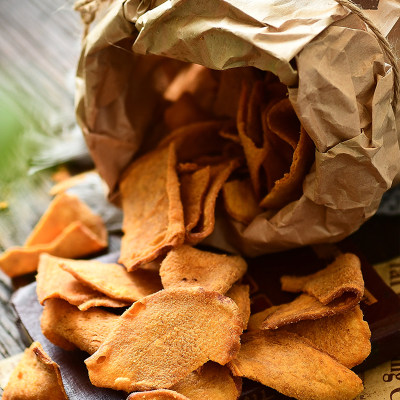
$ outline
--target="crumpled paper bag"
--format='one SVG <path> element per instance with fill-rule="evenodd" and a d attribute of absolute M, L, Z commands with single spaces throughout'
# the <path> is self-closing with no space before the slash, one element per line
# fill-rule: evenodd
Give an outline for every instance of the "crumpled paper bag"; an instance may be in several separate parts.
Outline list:
<path fill-rule="evenodd" d="M 253 256 L 310 244 L 338 241 L 353 232 L 376 211 L 383 194 L 391 185 L 400 170 L 400 155 L 395 115 L 391 105 L 393 86 L 392 67 L 386 63 L 377 40 L 361 20 L 332 0 L 245 1 L 241 0 L 185 0 L 153 1 L 126 0 L 117 2 L 86 37 L 77 73 L 77 116 L 98 171 L 110 187 L 110 199 L 116 199 L 119 176 L 137 154 L 157 143 L 157 122 L 161 119 L 165 104 L 163 94 L 174 77 L 187 62 L 197 63 L 213 69 L 225 69 L 250 65 L 274 73 L 289 89 L 289 97 L 300 120 L 315 144 L 315 163 L 304 181 L 302 197 L 276 212 L 267 211 L 259 215 L 247 226 L 231 220 L 219 219 L 211 244 L 222 247 L 227 240 L 246 256 Z"/>

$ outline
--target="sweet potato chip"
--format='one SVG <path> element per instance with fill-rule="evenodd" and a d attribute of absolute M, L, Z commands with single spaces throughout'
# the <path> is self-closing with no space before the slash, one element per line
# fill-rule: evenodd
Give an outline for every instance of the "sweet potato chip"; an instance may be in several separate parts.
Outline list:
<path fill-rule="evenodd" d="M 181 96 L 177 101 L 173 103 L 165 110 L 164 115 L 164 119 L 167 127 L 171 130 L 173 130 L 192 123 L 209 119 L 209 115 L 205 111 L 201 109 L 192 95 L 186 92 L 181 95 Z"/>
<path fill-rule="evenodd" d="M 258 381 L 267 386 L 271 387 L 288 396 L 301 400 L 353 400 L 363 389 L 362 381 L 358 376 L 325 353 L 315 348 L 308 340 L 293 333 L 280 331 L 268 332 L 259 331 L 243 334 L 241 349 L 238 356 L 228 364 L 235 375 Z"/>
<path fill-rule="evenodd" d="M 244 275 L 247 269 L 247 265 L 243 258 L 239 256 L 231 256 L 223 254 L 218 254 L 206 251 L 199 250 L 187 245 L 184 245 L 169 252 L 161 264 L 160 273 L 162 283 L 165 288 L 184 288 L 200 286 L 206 290 L 215 291 L 224 294 L 230 289 L 232 285 Z"/>
<path fill-rule="evenodd" d="M 142 270 L 140 269 L 133 272 L 128 272 L 123 266 L 116 264 L 109 264 L 96 261 L 74 260 L 60 259 L 58 264 L 63 270 L 68 272 L 80 282 L 97 291 L 113 299 L 121 300 L 130 304 L 141 298 L 156 292 L 162 289 L 161 281 L 157 272 Z"/>
<path fill-rule="evenodd" d="M 208 292 L 200 288 L 163 290 L 138 301 L 120 317 L 117 326 L 93 355 L 85 361 L 91 382 L 96 386 L 113 388 L 127 391 L 169 388 L 209 360 L 224 364 L 230 361 L 239 350 L 242 324 L 237 306 L 232 300 L 215 292 Z"/>
<path fill-rule="evenodd" d="M 302 190 L 302 184 L 306 174 L 314 161 L 314 144 L 303 127 L 301 127 L 300 136 L 297 146 L 293 154 L 293 160 L 288 173 L 285 173 L 283 177 L 276 182 L 268 194 L 264 197 L 260 203 L 260 206 L 264 208 L 280 208 L 297 199 L 300 197 Z"/>
<path fill-rule="evenodd" d="M 43 334 L 54 344 L 66 350 L 73 350 L 78 348 L 90 354 L 93 354 L 115 326 L 119 318 L 119 316 L 98 308 L 82 311 L 65 301 L 60 299 L 49 299 L 45 303 L 41 319 L 41 326 Z"/>
<path fill-rule="evenodd" d="M 198 243 L 213 232 L 215 224 L 215 208 L 218 195 L 222 187 L 231 174 L 240 164 L 239 160 L 236 159 L 219 165 L 211 166 L 210 177 L 211 182 L 204 200 L 204 208 L 199 222 L 196 227 L 189 232 L 186 232 L 186 238 L 185 242 L 193 245 Z"/>
<path fill-rule="evenodd" d="M 206 193 L 210 180 L 210 167 L 208 166 L 191 173 L 184 174 L 180 177 L 181 187 L 181 194 L 184 216 L 186 230 L 189 231 L 196 226 L 200 218 Z"/>
<path fill-rule="evenodd" d="M 155 390 L 142 392 L 131 393 L 126 400 L 192 400 L 172 390 L 166 389 L 159 389 Z"/>
<path fill-rule="evenodd" d="M 73 222 L 79 221 L 98 237 L 99 241 L 107 242 L 107 232 L 101 217 L 93 213 L 90 208 L 75 196 L 63 193 L 55 197 L 25 242 L 24 246 L 32 246 L 40 244 L 46 244 L 50 243 L 64 231 Z"/>
<path fill-rule="evenodd" d="M 250 179 L 245 180 L 233 180 L 225 183 L 222 189 L 222 192 L 224 201 L 225 209 L 232 218 L 247 225 L 259 214 L 263 211 L 258 205 L 258 202 L 254 193 Z"/>
<path fill-rule="evenodd" d="M 203 400 L 207 399 L 218 400 L 237 400 L 241 392 L 241 382 L 240 378 L 232 377 L 229 368 L 212 362 L 208 362 L 197 370 L 189 374 L 182 380 L 170 388 L 192 400 Z"/>
<path fill-rule="evenodd" d="M 107 242 L 102 240 L 96 235 L 85 225 L 79 221 L 75 221 L 69 225 L 51 242 L 43 244 L 38 244 L 27 247 L 13 247 L 4 252 L 0 258 L 0 267 L 9 277 L 14 277 L 36 271 L 39 262 L 39 258 L 42 253 L 47 253 L 55 256 L 69 258 L 77 258 L 97 252 L 107 247 Z"/>
<path fill-rule="evenodd" d="M 363 320 L 363 315 L 359 305 L 352 309 L 340 314 L 315 320 L 306 320 L 284 326 L 278 329 L 295 333 L 310 340 L 314 346 L 327 353 L 346 367 L 351 368 L 359 364 L 369 355 L 371 348 L 370 339 L 371 333 L 367 322 Z M 264 311 L 252 315 L 249 322 L 248 329 L 253 330 L 259 329 L 267 313 Z"/>
<path fill-rule="evenodd" d="M 64 271 L 59 265 L 68 260 L 50 256 L 46 254 L 41 254 L 37 277 L 37 293 L 39 302 L 43 305 L 47 299 L 58 298 L 62 299 L 73 305 L 77 306 L 81 310 L 86 310 L 92 307 L 104 306 L 105 307 L 125 307 L 131 305 L 133 301 L 122 301 L 117 299 L 113 299 L 79 281 L 68 272 Z"/>
<path fill-rule="evenodd" d="M 49 357 L 44 351 L 39 342 L 35 342 L 27 349 L 26 349 L 22 358 L 12 373 L 8 383 L 4 390 L 2 400 L 48 400 L 51 392 L 51 400 L 69 400 L 64 390 L 61 376 L 58 365 L 53 361 Z"/>
<path fill-rule="evenodd" d="M 183 243 L 185 235 L 184 219 L 182 205 L 180 198 L 179 184 L 176 172 L 176 158 L 173 144 L 149 153 L 135 161 L 123 178 L 120 185 L 124 215 L 123 226 L 124 235 L 122 239 L 120 262 L 126 266 L 129 271 L 133 270 L 141 264 L 150 262 L 170 249 Z"/>
<path fill-rule="evenodd" d="M 261 329 L 276 329 L 282 326 L 305 320 L 312 320 L 334 315 L 338 314 L 351 309 L 355 306 L 353 297 L 342 296 L 325 305 L 320 302 L 314 297 L 307 294 L 302 294 L 294 300 L 292 302 L 271 307 L 265 311 L 265 318 L 261 326 Z"/>
<path fill-rule="evenodd" d="M 322 270 L 307 276 L 284 276 L 281 278 L 282 290 L 293 292 L 305 292 L 315 297 L 323 304 L 328 304 L 341 296 L 344 296 L 353 298 L 354 305 L 360 301 L 364 293 L 364 283 L 361 270 L 361 264 L 359 258 L 355 255 L 351 253 L 346 253 L 338 256 L 335 261 Z"/>
<path fill-rule="evenodd" d="M 250 308 L 251 303 L 250 300 L 250 295 L 249 293 L 250 289 L 249 285 L 238 284 L 236 283 L 230 288 L 226 294 L 226 296 L 232 299 L 237 305 L 241 314 L 243 323 L 243 330 L 247 329 L 247 327 L 249 320 L 251 311 Z"/>
<path fill-rule="evenodd" d="M 219 130 L 233 126 L 232 122 L 228 121 L 213 120 L 211 121 L 197 122 L 182 127 L 175 130 L 159 143 L 158 147 L 163 148 L 170 145 L 173 142 L 176 148 L 177 160 L 182 163 L 189 162 L 193 162 L 198 158 L 202 156 L 220 156 L 226 140 L 219 135 Z"/>
<path fill-rule="evenodd" d="M 249 132 L 247 124 L 248 109 L 249 95 L 247 86 L 243 86 L 240 98 L 237 116 L 237 127 L 240 139 L 244 152 L 251 180 L 256 197 L 259 198 L 261 191 L 262 174 L 263 170 L 261 168 L 266 157 L 267 153 L 266 149 L 263 147 L 257 147 L 252 138 L 252 134 Z"/>

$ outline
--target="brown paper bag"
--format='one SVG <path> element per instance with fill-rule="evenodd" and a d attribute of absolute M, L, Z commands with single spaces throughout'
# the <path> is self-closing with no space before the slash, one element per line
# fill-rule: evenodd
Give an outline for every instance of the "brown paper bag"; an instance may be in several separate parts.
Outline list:
<path fill-rule="evenodd" d="M 100 173 L 110 187 L 110 199 L 116 199 L 119 177 L 134 157 L 157 143 L 158 126 L 165 104 L 163 94 L 171 81 L 187 62 L 200 64 L 216 70 L 247 66 L 273 72 L 289 89 L 289 98 L 301 122 L 315 143 L 315 163 L 304 181 L 302 197 L 275 212 L 267 211 L 259 215 L 248 225 L 224 219 L 217 226 L 212 244 L 224 247 L 227 240 L 248 257 L 309 244 L 338 241 L 353 232 L 376 211 L 383 194 L 391 185 L 400 170 L 400 155 L 395 116 L 391 104 L 393 83 L 392 68 L 386 63 L 377 39 L 360 19 L 332 0 L 303 0 L 273 1 L 209 0 L 200 2 L 195 0 L 150 1 L 128 0 L 114 2 L 113 6 L 86 37 L 77 74 L 77 115 L 93 158 Z"/>

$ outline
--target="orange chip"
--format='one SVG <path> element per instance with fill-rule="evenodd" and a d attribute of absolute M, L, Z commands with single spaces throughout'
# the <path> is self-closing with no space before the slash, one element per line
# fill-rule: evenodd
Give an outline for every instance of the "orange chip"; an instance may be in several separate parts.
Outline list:
<path fill-rule="evenodd" d="M 209 360 L 224 364 L 230 361 L 239 350 L 242 325 L 238 308 L 232 300 L 215 292 L 208 292 L 200 288 L 163 290 L 138 301 L 120 317 L 116 327 L 93 355 L 85 361 L 91 382 L 96 386 L 112 388 L 127 391 L 169 388 Z"/>
<path fill-rule="evenodd" d="M 264 208 L 280 208 L 300 197 L 302 190 L 302 184 L 306 174 L 314 161 L 314 146 L 312 141 L 305 130 L 301 126 L 300 137 L 297 146 L 293 154 L 293 160 L 289 172 L 284 174 L 282 178 L 276 181 L 270 192 L 264 197 L 260 203 L 260 206 Z"/>
<path fill-rule="evenodd" d="M 349 297 L 345 296 L 340 297 L 325 305 L 320 302 L 314 297 L 307 294 L 302 294 L 291 302 L 277 306 L 273 306 L 265 311 L 265 318 L 261 326 L 261 329 L 276 329 L 285 325 L 295 323 L 304 320 L 312 320 L 334 315 L 347 311 L 355 306 L 353 299 Z"/>
<path fill-rule="evenodd" d="M 47 299 L 58 298 L 65 300 L 69 303 L 76 306 L 81 310 L 86 310 L 92 307 L 104 306 L 105 307 L 125 307 L 130 305 L 133 301 L 123 301 L 110 298 L 96 290 L 94 290 L 76 279 L 69 273 L 60 268 L 60 264 L 70 261 L 64 259 L 50 256 L 46 254 L 42 254 L 40 260 L 37 277 L 37 293 L 39 302 L 43 305 Z"/>
<path fill-rule="evenodd" d="M 250 297 L 249 293 L 250 289 L 249 285 L 237 284 L 236 282 L 229 290 L 226 294 L 226 296 L 231 298 L 237 305 L 241 314 L 243 323 L 243 329 L 247 329 L 248 324 L 250 316 Z"/>
<path fill-rule="evenodd" d="M 172 390 L 164 389 L 155 390 L 142 392 L 131 393 L 126 400 L 192 400 Z"/>
<path fill-rule="evenodd" d="M 360 301 L 364 293 L 364 283 L 361 270 L 361 264 L 359 258 L 355 255 L 351 253 L 346 253 L 338 256 L 335 261 L 322 270 L 307 276 L 284 276 L 281 278 L 282 290 L 293 292 L 305 292 L 315 297 L 323 304 L 328 304 L 334 300 L 342 296 L 352 299 L 354 306 Z"/>
<path fill-rule="evenodd" d="M 223 116 L 232 118 L 236 118 L 241 91 L 243 84 L 250 87 L 259 79 L 262 77 L 262 73 L 258 70 L 252 67 L 241 67 L 239 68 L 233 68 L 221 71 L 219 74 L 220 80 L 214 107 L 214 114 L 218 116 Z"/>
<path fill-rule="evenodd" d="M 208 362 L 197 370 L 188 375 L 182 380 L 170 388 L 192 400 L 203 400 L 207 399 L 218 400 L 237 400 L 241 393 L 241 381 L 238 377 L 233 378 L 228 367 L 211 362 Z"/>
<path fill-rule="evenodd" d="M 363 320 L 363 313 L 358 305 L 351 310 L 334 316 L 316 320 L 302 321 L 298 323 L 287 325 L 281 328 L 287 331 L 295 333 L 310 340 L 317 348 L 324 351 L 346 367 L 351 368 L 361 363 L 370 354 L 371 348 L 370 338 L 371 333 L 367 322 Z"/>
<path fill-rule="evenodd" d="M 55 197 L 27 239 L 24 246 L 30 246 L 50 243 L 64 231 L 71 223 L 79 221 L 91 231 L 101 242 L 106 242 L 107 238 L 107 234 L 106 229 L 100 217 L 92 212 L 88 206 L 81 201 L 75 196 L 63 193 Z"/>
<path fill-rule="evenodd" d="M 124 215 L 123 226 L 124 235 L 122 239 L 120 262 L 126 266 L 129 271 L 133 270 L 141 264 L 147 263 L 153 260 L 170 249 L 183 243 L 185 235 L 184 219 L 182 205 L 180 198 L 178 178 L 176 172 L 176 158 L 173 143 L 171 145 L 149 153 L 135 161 L 123 178 L 120 185 Z"/>
<path fill-rule="evenodd" d="M 199 250 L 187 245 L 184 245 L 169 252 L 161 264 L 160 273 L 161 278 L 164 288 L 183 288 L 199 286 L 206 290 L 215 291 L 224 294 L 230 289 L 232 285 L 244 275 L 247 269 L 247 265 L 243 258 L 239 256 L 230 256 L 223 254 L 217 254 L 210 252 Z"/>
<path fill-rule="evenodd" d="M 11 375 L 8 383 L 4 390 L 2 400 L 48 400 L 51 392 L 51 400 L 69 400 L 64 390 L 59 367 L 44 351 L 39 342 L 34 342 L 29 348 L 25 350 L 23 357 L 14 370 Z"/>
<path fill-rule="evenodd" d="M 194 245 L 198 243 L 213 232 L 215 224 L 215 208 L 218 195 L 222 187 L 231 174 L 240 164 L 239 160 L 236 159 L 219 165 L 211 166 L 211 171 L 210 184 L 204 200 L 204 208 L 198 225 L 189 232 L 186 232 L 186 243 Z"/>
<path fill-rule="evenodd" d="M 102 240 L 96 235 L 85 225 L 79 221 L 75 221 L 69 225 L 51 242 L 43 244 L 38 244 L 27 247 L 16 247 L 8 249 L 0 258 L 0 267 L 8 276 L 13 277 L 36 271 L 39 262 L 39 258 L 42 253 L 47 253 L 55 256 L 69 258 L 77 258 L 97 252 L 107 247 L 107 242 Z"/>
<path fill-rule="evenodd" d="M 220 129 L 228 128 L 233 125 L 232 122 L 228 121 L 213 120 L 211 121 L 198 122 L 184 126 L 173 131 L 159 143 L 158 147 L 163 148 L 174 142 L 178 161 L 182 163 L 189 162 L 193 162 L 198 158 L 202 156 L 220 156 L 226 140 L 219 135 Z"/>
<path fill-rule="evenodd" d="M 200 218 L 206 193 L 210 180 L 210 167 L 208 166 L 191 173 L 184 174 L 180 177 L 181 187 L 181 194 L 184 216 L 186 230 L 189 231 L 196 226 Z"/>
<path fill-rule="evenodd" d="M 170 105 L 164 112 L 164 119 L 167 127 L 171 130 L 173 130 L 192 123 L 209 119 L 208 113 L 201 109 L 192 95 L 186 92 L 184 92 L 178 100 Z"/>
<path fill-rule="evenodd" d="M 239 107 L 237 115 L 237 128 L 246 159 L 252 184 L 256 198 L 260 197 L 261 192 L 262 172 L 262 166 L 267 154 L 265 147 L 258 147 L 252 139 L 252 135 L 249 131 L 247 124 L 248 108 L 249 96 L 247 87 L 243 86 L 239 103 Z"/>
<path fill-rule="evenodd" d="M 225 183 L 222 189 L 222 192 L 224 201 L 225 209 L 230 216 L 237 221 L 248 225 L 256 216 L 262 212 L 262 209 L 259 207 L 250 179 L 244 180 L 233 180 Z"/>
<path fill-rule="evenodd" d="M 42 332 L 53 344 L 66 350 L 73 350 L 78 348 L 90 354 L 93 354 L 115 326 L 119 318 L 119 316 L 98 308 L 82 311 L 63 300 L 59 299 L 48 299 L 44 306 L 41 321 Z"/>
<path fill-rule="evenodd" d="M 258 331 L 242 335 L 242 346 L 237 358 L 230 362 L 229 366 L 235 375 L 258 381 L 265 385 L 273 388 L 287 396 L 302 400 L 323 400 L 354 399 L 363 389 L 362 381 L 358 376 L 325 353 L 315 348 L 308 340 L 290 332 L 277 331 L 271 332 Z"/>
<path fill-rule="evenodd" d="M 97 261 L 73 260 L 60 259 L 58 264 L 63 270 L 68 272 L 80 282 L 97 291 L 104 294 L 113 299 L 121 300 L 130 304 L 139 299 L 162 289 L 161 281 L 157 272 L 143 270 L 139 270 L 132 272 L 128 272 L 123 266 L 116 264 L 108 264 Z"/>

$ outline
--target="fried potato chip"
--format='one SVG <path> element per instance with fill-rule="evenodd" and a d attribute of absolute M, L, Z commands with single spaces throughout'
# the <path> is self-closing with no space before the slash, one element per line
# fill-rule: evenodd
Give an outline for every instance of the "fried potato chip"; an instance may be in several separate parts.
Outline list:
<path fill-rule="evenodd" d="M 237 400 L 241 393 L 241 380 L 237 377 L 233 378 L 228 367 L 211 362 L 208 362 L 197 370 L 189 374 L 182 380 L 170 388 L 191 400 L 203 400 L 207 399 L 218 400 Z"/>
<path fill-rule="evenodd" d="M 358 376 L 325 353 L 315 348 L 308 340 L 293 333 L 281 331 L 267 332 L 258 331 L 248 333 L 243 335 L 241 349 L 237 357 L 228 364 L 234 375 L 240 376 L 258 381 L 267 386 L 271 387 L 287 396 L 302 400 L 353 400 L 363 389 L 362 381 Z"/>
<path fill-rule="evenodd" d="M 371 350 L 371 345 L 370 341 L 371 333 L 367 322 L 363 320 L 363 315 L 359 305 L 346 312 L 329 317 L 316 320 L 302 321 L 298 323 L 287 325 L 281 328 L 286 331 L 295 333 L 310 340 L 317 348 L 326 352 L 346 367 L 351 368 L 359 364 L 367 358 Z"/>
<path fill-rule="evenodd" d="M 110 298 L 121 300 L 130 304 L 141 298 L 156 292 L 162 289 L 160 278 L 158 272 L 149 271 L 139 269 L 133 272 L 128 272 L 123 266 L 116 264 L 109 264 L 96 261 L 74 260 L 60 259 L 58 265 L 65 271 L 69 273 L 80 282 L 97 291 L 104 294 Z"/>
<path fill-rule="evenodd" d="M 235 118 L 237 114 L 242 86 L 244 85 L 251 87 L 258 80 L 262 77 L 262 73 L 258 70 L 252 67 L 241 67 L 239 68 L 232 68 L 225 70 L 219 72 L 220 80 L 213 111 L 215 115 Z"/>
<path fill-rule="evenodd" d="M 301 127 L 300 136 L 297 146 L 293 154 L 293 160 L 289 172 L 284 174 L 282 178 L 275 182 L 274 186 L 266 196 L 260 201 L 260 206 L 264 208 L 280 208 L 293 201 L 299 198 L 301 194 L 303 181 L 314 160 L 314 144 L 303 127 Z"/>
<path fill-rule="evenodd" d="M 340 314 L 315 320 L 306 320 L 284 326 L 278 329 L 295 333 L 310 340 L 317 348 L 327 353 L 346 367 L 351 368 L 359 364 L 370 354 L 371 348 L 370 339 L 371 333 L 367 322 L 363 320 L 363 315 L 359 305 L 352 309 Z M 264 310 L 251 316 L 248 327 L 249 330 L 255 330 L 259 329 L 267 314 Z"/>
<path fill-rule="evenodd" d="M 186 238 L 185 243 L 194 245 L 198 243 L 213 232 L 215 224 L 215 211 L 216 201 L 222 187 L 231 174 L 240 164 L 239 160 L 236 159 L 219 165 L 211 166 L 210 175 L 210 184 L 204 200 L 204 208 L 199 222 L 196 227 L 189 232 L 186 232 Z"/>
<path fill-rule="evenodd" d="M 164 389 L 155 390 L 142 392 L 131 393 L 126 400 L 192 400 L 172 390 Z"/>
<path fill-rule="evenodd" d="M 79 221 L 91 231 L 103 243 L 107 241 L 107 232 L 101 217 L 93 213 L 90 208 L 75 196 L 65 193 L 63 193 L 55 197 L 25 242 L 24 246 L 31 246 L 50 243 L 64 231 L 71 223 Z"/>
<path fill-rule="evenodd" d="M 181 185 L 180 189 L 183 208 L 186 231 L 189 231 L 196 226 L 200 218 L 207 189 L 210 182 L 210 167 L 208 166 L 191 173 L 183 174 L 180 178 Z"/>
<path fill-rule="evenodd" d="M 234 124 L 230 121 L 212 120 L 210 121 L 198 122 L 186 125 L 173 131 L 160 142 L 158 146 L 159 148 L 163 148 L 169 145 L 173 142 L 176 148 L 177 160 L 182 163 L 189 162 L 195 162 L 196 159 L 202 156 L 220 156 L 226 140 L 219 135 L 219 130 L 231 127 Z"/>
<path fill-rule="evenodd" d="M 243 86 L 240 98 L 237 116 L 237 129 L 239 133 L 240 140 L 243 147 L 244 152 L 251 180 L 256 197 L 260 198 L 262 177 L 261 174 L 263 173 L 262 166 L 267 154 L 265 147 L 257 147 L 252 138 L 247 125 L 249 95 L 247 86 Z"/>
<path fill-rule="evenodd" d="M 251 303 L 250 300 L 250 289 L 249 285 L 238 284 L 236 283 L 230 288 L 226 294 L 226 296 L 232 299 L 237 305 L 241 314 L 243 323 L 243 330 L 247 329 L 247 327 L 249 320 L 251 311 L 250 308 Z"/>
<path fill-rule="evenodd" d="M 4 252 L 0 258 L 0 267 L 9 277 L 14 277 L 36 271 L 39 262 L 39 258 L 42 253 L 47 253 L 55 256 L 69 258 L 77 258 L 97 252 L 107 247 L 107 242 L 100 239 L 86 226 L 79 221 L 75 221 L 68 225 L 52 242 L 34 245 L 27 247 L 13 247 Z"/>
<path fill-rule="evenodd" d="M 206 290 L 213 291 L 224 294 L 230 289 L 232 285 L 244 275 L 247 269 L 247 265 L 244 259 L 239 256 L 231 256 L 223 254 L 218 254 L 206 251 L 199 250 L 187 245 L 184 245 L 176 249 L 171 250 L 161 264 L 160 273 L 162 283 L 165 288 L 184 288 L 200 286 Z"/>
<path fill-rule="evenodd" d="M 281 278 L 282 290 L 293 292 L 305 292 L 315 297 L 323 304 L 327 304 L 341 296 L 345 296 L 353 299 L 354 305 L 360 301 L 364 293 L 364 283 L 361 270 L 361 264 L 359 259 L 355 254 L 349 253 L 339 255 L 329 266 L 311 275 L 298 277 L 294 276 L 284 276 Z"/>
<path fill-rule="evenodd" d="M 39 302 L 43 305 L 47 299 L 58 298 L 62 299 L 73 305 L 77 306 L 81 310 L 86 310 L 92 307 L 104 306 L 105 307 L 125 307 L 131 305 L 133 301 L 124 301 L 111 298 L 79 281 L 72 275 L 68 272 L 64 271 L 59 265 L 69 260 L 50 256 L 46 254 L 41 254 L 37 277 L 37 293 Z"/>
<path fill-rule="evenodd" d="M 263 211 L 258 205 L 258 202 L 254 193 L 252 185 L 249 179 L 243 180 L 233 180 L 225 183 L 222 189 L 225 209 L 230 216 L 237 221 L 247 225 L 259 214 Z"/>
<path fill-rule="evenodd" d="M 167 289 L 156 293 L 138 301 L 119 318 L 117 326 L 94 354 L 85 361 L 91 382 L 96 386 L 112 388 L 127 391 L 169 388 L 209 360 L 222 364 L 229 362 L 239 350 L 242 324 L 238 308 L 232 300 L 215 292 L 208 292 L 200 288 L 189 288 L 187 289 Z"/>
<path fill-rule="evenodd" d="M 25 350 L 23 357 L 14 370 L 11 375 L 8 383 L 4 390 L 2 400 L 48 400 L 51 392 L 51 400 L 69 400 L 64 390 L 61 376 L 58 365 L 45 353 L 39 342 L 34 342 L 29 348 Z"/>
<path fill-rule="evenodd" d="M 352 297 L 342 296 L 325 305 L 320 302 L 314 297 L 307 294 L 302 294 L 290 303 L 282 304 L 278 306 L 274 306 L 264 311 L 265 317 L 260 329 L 276 329 L 282 326 L 305 320 L 312 320 L 334 315 L 338 314 L 351 309 L 355 306 L 354 302 Z"/>
<path fill-rule="evenodd" d="M 169 146 L 149 153 L 135 161 L 123 178 L 120 184 L 123 212 L 124 210 L 123 228 L 124 234 L 121 245 L 121 256 L 119 261 L 127 267 L 128 271 L 132 271 L 141 264 L 147 263 L 153 260 L 170 249 L 183 243 L 185 236 L 184 218 L 176 169 L 176 158 L 173 143 Z"/>
<path fill-rule="evenodd" d="M 90 354 L 94 353 L 116 325 L 119 316 L 98 308 L 82 311 L 65 301 L 60 299 L 48 299 L 45 303 L 41 319 L 41 326 L 43 334 L 54 344 L 66 350 L 73 350 L 78 348 Z"/>
<path fill-rule="evenodd" d="M 210 119 L 210 116 L 205 111 L 201 109 L 192 95 L 186 92 L 181 95 L 181 96 L 177 101 L 173 103 L 165 110 L 164 115 L 164 120 L 167 127 L 171 130 L 173 130 L 189 124 Z"/>

